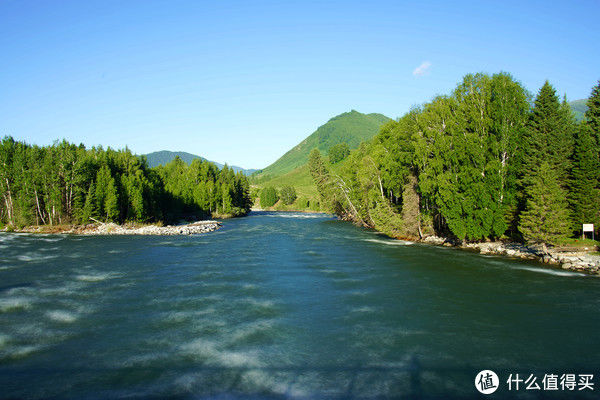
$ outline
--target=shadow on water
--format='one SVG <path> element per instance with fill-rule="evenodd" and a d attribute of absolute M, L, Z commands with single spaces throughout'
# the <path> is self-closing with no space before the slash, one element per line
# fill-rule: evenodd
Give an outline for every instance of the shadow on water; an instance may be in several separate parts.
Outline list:
<path fill-rule="evenodd" d="M 34 286 L 34 283 L 30 282 L 25 282 L 23 283 L 19 283 L 7 285 L 0 285 L 0 293 L 7 292 L 14 289 L 29 288 Z"/>
<path fill-rule="evenodd" d="M 75 369 L 61 368 L 0 368 L 1 381 L 30 379 L 34 383 L 37 379 L 61 375 L 87 375 L 92 381 L 116 383 L 110 391 L 101 389 L 95 394 L 87 392 L 85 398 L 172 399 L 352 399 L 402 399 L 417 400 L 440 399 L 480 399 L 484 398 L 503 399 L 521 398 L 530 399 L 556 399 L 560 398 L 581 399 L 597 398 L 594 391 L 530 391 L 522 387 L 517 391 L 508 391 L 506 378 L 520 371 L 494 369 L 500 378 L 498 390 L 490 396 L 485 396 L 475 391 L 474 378 L 480 370 L 472 366 L 455 367 L 423 366 L 418 356 L 412 355 L 406 364 L 395 366 L 356 366 L 350 367 L 328 366 L 286 366 L 244 367 L 200 366 L 176 373 L 196 377 L 198 384 L 188 385 L 187 389 L 178 391 L 140 387 L 134 382 L 144 382 L 149 376 L 158 377 L 165 373 L 161 367 L 147 367 L 142 370 L 133 367 L 109 369 L 79 368 Z M 333 378 L 330 383 L 339 382 L 335 389 L 298 391 L 295 387 L 304 377 L 314 380 L 315 376 L 326 379 Z M 277 382 L 277 390 L 266 388 L 248 388 L 245 376 L 257 373 L 270 377 L 286 377 Z M 525 377 L 532 373 L 536 376 L 542 376 L 548 371 L 529 371 L 520 374 Z M 67 398 L 77 397 L 76 387 L 71 387 Z M 124 384 L 133 384 L 125 389 L 115 388 Z M 0 399 L 21 399 L 17 397 L 5 398 L 0 395 Z M 60 399 L 62 395 L 52 395 L 51 398 Z"/>

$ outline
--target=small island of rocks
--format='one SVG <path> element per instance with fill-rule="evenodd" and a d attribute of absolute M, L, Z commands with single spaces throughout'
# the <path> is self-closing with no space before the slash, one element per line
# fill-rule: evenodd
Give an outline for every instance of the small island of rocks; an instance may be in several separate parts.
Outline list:
<path fill-rule="evenodd" d="M 44 233 L 94 235 L 190 235 L 208 233 L 216 230 L 222 227 L 222 223 L 212 220 L 204 220 L 186 224 L 161 226 L 157 225 L 149 225 L 131 224 L 121 225 L 114 223 L 104 223 L 100 222 L 84 225 L 50 226 L 31 226 L 15 231 L 23 233 Z"/>

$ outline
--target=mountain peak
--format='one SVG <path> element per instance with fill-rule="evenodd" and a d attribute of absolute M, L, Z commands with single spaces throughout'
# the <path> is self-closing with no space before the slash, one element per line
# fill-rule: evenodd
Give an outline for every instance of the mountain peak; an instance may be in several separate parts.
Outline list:
<path fill-rule="evenodd" d="M 262 170 L 259 176 L 273 175 L 276 176 L 284 174 L 302 165 L 307 162 L 309 153 L 315 148 L 319 149 L 322 153 L 327 153 L 330 147 L 340 143 L 347 143 L 350 148 L 357 148 L 361 142 L 371 139 L 379 130 L 379 127 L 391 119 L 381 114 L 365 114 L 353 109 L 348 112 L 345 112 L 332 118 L 293 148 L 286 153 L 274 163 Z"/>

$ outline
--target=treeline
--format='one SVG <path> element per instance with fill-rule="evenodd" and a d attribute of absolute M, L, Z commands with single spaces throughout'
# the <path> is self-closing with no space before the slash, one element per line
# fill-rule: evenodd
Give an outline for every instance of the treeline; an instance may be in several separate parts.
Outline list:
<path fill-rule="evenodd" d="M 169 195 L 166 210 L 175 210 L 185 213 L 196 213 L 201 212 L 209 216 L 221 217 L 245 215 L 252 205 L 249 183 L 247 177 L 241 171 L 236 173 L 226 165 L 220 171 L 213 163 L 199 159 L 194 159 L 189 166 L 177 156 L 173 161 L 164 166 L 160 165 L 155 169 L 164 184 L 164 188 Z"/>
<path fill-rule="evenodd" d="M 329 172 L 318 151 L 313 151 L 309 160 L 309 167 L 323 203 L 340 216 L 362 225 L 372 227 L 394 237 L 418 238 L 430 234 L 435 234 L 473 241 L 506 237 L 527 242 L 554 243 L 562 238 L 581 234 L 581 223 L 592 223 L 600 227 L 600 166 L 599 162 L 600 126 L 600 84 L 592 89 L 585 120 L 577 124 L 566 100 L 560 101 L 553 87 L 547 81 L 532 102 L 532 97 L 522 85 L 505 72 L 491 76 L 483 74 L 468 74 L 450 95 L 437 97 L 425 105 L 415 108 L 398 120 L 386 123 L 374 139 L 352 152 L 339 175 Z"/>
<path fill-rule="evenodd" d="M 275 205 L 280 199 L 284 205 L 291 205 L 295 202 L 297 198 L 297 194 L 295 188 L 290 185 L 284 185 L 279 192 L 276 188 L 270 186 L 260 189 L 260 203 L 261 207 L 271 207 Z"/>
<path fill-rule="evenodd" d="M 110 222 L 169 222 L 174 219 L 192 214 L 199 217 L 215 214 L 242 214 L 249 209 L 248 181 L 243 176 L 234 174 L 228 167 L 220 171 L 212 164 L 198 161 L 189 166 L 177 159 L 165 167 L 153 169 L 148 168 L 145 158 L 134 155 L 127 149 L 116 151 L 109 148 L 105 150 L 100 147 L 88 149 L 63 141 L 50 146 L 40 147 L 15 140 L 11 137 L 5 137 L 0 143 L 0 224 L 19 227 L 34 224 L 85 224 L 95 220 Z"/>

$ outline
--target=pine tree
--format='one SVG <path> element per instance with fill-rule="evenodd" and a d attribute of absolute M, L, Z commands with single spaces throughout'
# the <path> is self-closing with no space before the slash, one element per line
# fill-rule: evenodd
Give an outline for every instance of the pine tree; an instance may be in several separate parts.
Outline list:
<path fill-rule="evenodd" d="M 588 125 L 583 124 L 580 129 L 576 143 L 573 165 L 573 175 L 571 187 L 572 194 L 571 199 L 573 213 L 572 214 L 575 229 L 580 230 L 583 223 L 593 223 L 599 227 L 600 211 L 600 206 L 598 185 L 600 177 L 600 162 L 595 140 L 592 136 L 591 130 Z"/>
<path fill-rule="evenodd" d="M 524 179 L 522 184 L 527 185 L 529 180 L 542 162 L 548 162 L 558 175 L 558 179 L 563 188 L 567 186 L 568 172 L 570 168 L 570 159 L 573 147 L 573 129 L 571 111 L 560 103 L 554 88 L 546 81 L 540 90 L 534 104 L 524 139 L 524 150 L 522 175 Z"/>
<path fill-rule="evenodd" d="M 225 184 L 222 188 L 222 211 L 223 213 L 227 213 L 231 212 L 232 206 L 232 204 L 231 189 L 229 185 Z"/>
<path fill-rule="evenodd" d="M 116 222 L 119 216 L 119 201 L 114 179 L 111 177 L 106 188 L 106 194 L 104 208 L 107 221 L 111 221 Z"/>
<path fill-rule="evenodd" d="M 260 195 L 260 203 L 261 207 L 270 207 L 274 205 L 279 199 L 279 197 L 275 188 L 271 187 L 267 187 L 263 189 L 262 188 Z"/>
<path fill-rule="evenodd" d="M 567 101 L 566 95 L 564 97 L 559 109 L 559 117 L 560 129 L 555 137 L 552 139 L 549 147 L 553 153 L 556 164 L 559 168 L 567 185 L 570 178 L 570 172 L 572 168 L 572 158 L 574 150 L 576 137 L 578 130 L 578 126 L 571 108 Z"/>
<path fill-rule="evenodd" d="M 89 222 L 90 217 L 96 216 L 97 210 L 95 194 L 95 187 L 94 182 L 91 182 L 88 191 L 81 214 L 81 223 L 86 224 Z"/>
<path fill-rule="evenodd" d="M 11 137 L 6 136 L 0 143 L 0 194 L 2 197 L 0 205 L 0 222 L 6 222 L 10 225 L 14 225 L 14 206 L 15 196 L 14 181 L 13 158 L 16 145 L 15 140 Z"/>
<path fill-rule="evenodd" d="M 553 244 L 559 239 L 568 235 L 570 231 L 569 222 L 569 216 L 568 204 L 565 191 L 561 186 L 557 172 L 552 169 L 551 165 L 547 162 L 543 162 L 538 170 L 531 178 L 531 184 L 527 189 L 528 196 L 526 210 L 522 213 L 519 228 L 525 240 L 530 243 L 544 243 Z"/>
<path fill-rule="evenodd" d="M 100 215 L 106 215 L 105 206 L 107 194 L 107 190 L 110 180 L 112 179 L 110 169 L 104 164 L 98 171 L 96 175 L 96 184 L 95 191 L 96 189 L 95 197 L 97 204 L 97 209 Z"/>
<path fill-rule="evenodd" d="M 326 199 L 328 196 L 329 174 L 327 169 L 323 161 L 320 153 L 318 149 L 313 149 L 309 156 L 308 167 L 319 194 L 322 200 Z"/>
<path fill-rule="evenodd" d="M 597 85 L 593 87 L 591 94 L 587 102 L 588 109 L 585 114 L 585 122 L 590 128 L 592 134 L 595 138 L 597 145 L 600 145 L 600 80 Z"/>

